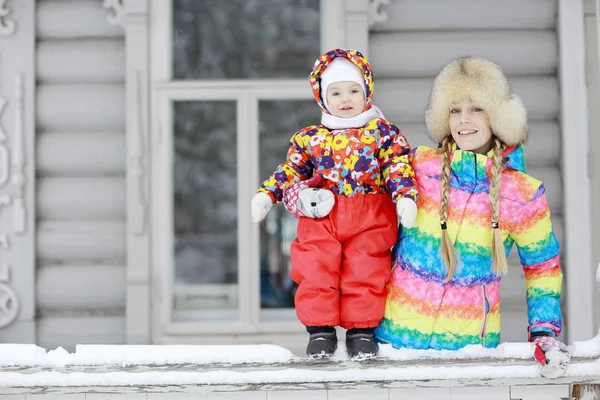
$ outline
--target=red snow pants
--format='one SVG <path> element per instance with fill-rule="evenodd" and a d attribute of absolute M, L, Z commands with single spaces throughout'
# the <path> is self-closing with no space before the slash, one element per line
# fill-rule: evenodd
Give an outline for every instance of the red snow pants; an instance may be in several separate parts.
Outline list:
<path fill-rule="evenodd" d="M 329 215 L 318 219 L 300 217 L 297 232 L 297 237 L 291 246 L 291 279 L 299 285 L 295 297 L 295 309 L 300 322 L 306 326 L 340 326 L 346 329 L 377 327 L 383 316 L 387 292 L 386 287 L 391 274 L 391 247 L 395 244 L 397 233 L 397 217 L 394 203 L 387 194 L 361 194 L 350 197 L 336 195 L 336 203 Z"/>

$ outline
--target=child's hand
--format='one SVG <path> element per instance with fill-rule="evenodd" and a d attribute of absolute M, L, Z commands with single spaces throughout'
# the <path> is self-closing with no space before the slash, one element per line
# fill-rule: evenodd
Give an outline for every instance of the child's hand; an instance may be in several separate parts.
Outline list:
<path fill-rule="evenodd" d="M 406 228 L 411 228 L 414 224 L 417 214 L 417 205 L 412 199 L 408 198 L 402 198 L 397 201 L 396 208 L 399 222 Z"/>
<path fill-rule="evenodd" d="M 535 347 L 534 352 L 534 357 L 541 366 L 541 375 L 547 378 L 556 378 L 564 375 L 570 361 L 570 353 L 568 348 L 565 344 L 550 336 L 537 336 L 531 340 Z"/>
<path fill-rule="evenodd" d="M 251 206 L 251 210 L 253 221 L 257 223 L 263 220 L 272 207 L 273 205 L 272 201 L 269 195 L 262 192 L 258 192 L 252 199 Z"/>

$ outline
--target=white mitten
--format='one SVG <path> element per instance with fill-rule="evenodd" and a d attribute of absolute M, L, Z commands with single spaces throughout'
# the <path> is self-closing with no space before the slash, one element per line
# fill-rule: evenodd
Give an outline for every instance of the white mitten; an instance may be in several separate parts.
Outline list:
<path fill-rule="evenodd" d="M 335 203 L 335 197 L 332 191 L 326 189 L 312 188 L 303 188 L 298 195 L 297 206 L 298 210 L 304 215 L 310 218 L 321 218 L 327 216 L 331 211 Z"/>
<path fill-rule="evenodd" d="M 402 198 L 397 201 L 396 208 L 399 222 L 406 228 L 411 228 L 414 224 L 417 214 L 417 205 L 412 199 L 408 198 Z"/>
<path fill-rule="evenodd" d="M 554 379 L 564 375 L 570 361 L 570 352 L 567 346 L 553 337 L 549 336 L 538 336 L 531 339 L 535 347 L 534 350 L 534 357 L 540 365 L 540 372 L 543 377 Z"/>
<path fill-rule="evenodd" d="M 251 204 L 251 210 L 253 221 L 256 223 L 262 221 L 273 206 L 272 200 L 268 194 L 262 192 L 258 192 L 252 199 Z"/>

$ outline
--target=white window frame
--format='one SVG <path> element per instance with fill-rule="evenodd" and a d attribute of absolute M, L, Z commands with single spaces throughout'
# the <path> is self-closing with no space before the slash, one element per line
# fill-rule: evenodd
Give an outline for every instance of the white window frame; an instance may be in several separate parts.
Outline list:
<path fill-rule="evenodd" d="M 260 295 L 260 282 L 259 225 L 251 222 L 250 201 L 261 181 L 258 175 L 259 159 L 258 105 L 260 100 L 309 100 L 313 97 L 306 80 L 291 80 L 230 80 L 203 82 L 173 82 L 155 85 L 158 127 L 152 138 L 153 147 L 152 166 L 152 236 L 154 243 L 151 249 L 155 275 L 160 275 L 160 292 L 166 301 L 160 302 L 160 320 L 166 334 L 173 335 L 201 333 L 248 333 L 297 331 L 298 325 L 294 320 L 294 309 L 287 310 L 285 322 L 261 322 Z M 237 101 L 236 127 L 238 212 L 238 269 L 239 321 L 172 322 L 173 278 L 173 198 L 172 176 L 173 154 L 173 124 L 172 105 L 174 101 L 221 101 Z"/>
<path fill-rule="evenodd" d="M 152 311 L 152 342 L 158 343 L 197 342 L 209 337 L 220 338 L 220 342 L 230 342 L 223 335 L 269 336 L 303 332 L 303 328 L 295 316 L 295 309 L 275 312 L 283 317 L 277 320 L 261 318 L 261 313 L 273 311 L 260 308 L 260 271 L 259 226 L 251 222 L 250 201 L 261 181 L 259 176 L 259 152 L 258 107 L 260 100 L 304 100 L 313 98 L 307 78 L 280 80 L 172 80 L 172 0 L 150 0 L 150 100 L 151 104 L 150 137 L 150 149 L 151 237 L 150 256 L 152 279 L 151 291 Z M 239 321 L 172 322 L 173 279 L 174 275 L 173 250 L 172 160 L 173 156 L 173 126 L 172 101 L 237 100 L 236 132 L 238 164 L 237 172 L 238 188 L 238 269 Z M 364 4 L 363 10 L 367 10 L 368 0 L 321 0 L 321 50 L 352 44 L 345 29 L 349 13 L 356 12 L 357 3 Z M 363 37 L 368 37 L 368 14 L 364 15 Z M 357 30 L 355 25 L 351 37 L 356 37 Z"/>

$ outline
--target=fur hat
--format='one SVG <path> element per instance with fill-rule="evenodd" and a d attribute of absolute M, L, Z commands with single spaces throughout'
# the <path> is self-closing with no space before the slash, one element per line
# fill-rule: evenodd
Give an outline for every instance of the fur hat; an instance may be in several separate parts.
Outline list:
<path fill-rule="evenodd" d="M 495 63 L 486 59 L 474 57 L 465 57 L 454 60 L 444 67 L 435 79 L 433 85 L 426 111 L 426 124 L 430 137 L 439 144 L 445 137 L 451 135 L 449 127 L 449 111 L 452 103 L 464 100 L 469 101 L 484 110 L 488 118 L 492 133 L 509 146 L 524 143 L 528 133 L 527 112 L 520 98 L 510 92 L 509 84 L 501 68 Z"/>
<path fill-rule="evenodd" d="M 352 62 L 345 58 L 339 57 L 335 57 L 329 64 L 327 68 L 321 73 L 321 96 L 326 107 L 328 108 L 327 99 L 327 90 L 329 85 L 333 83 L 349 81 L 358 83 L 361 87 L 363 91 L 363 94 L 366 98 L 366 90 L 365 79 L 360 69 Z"/>

